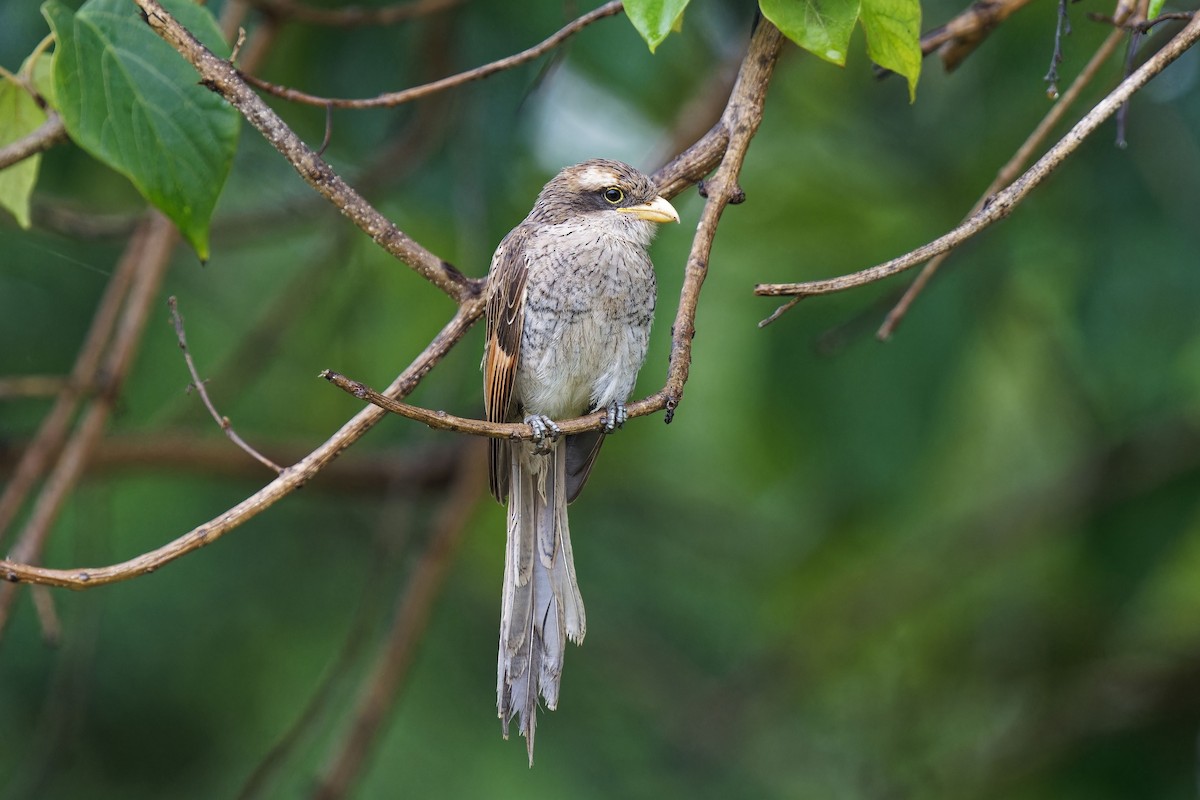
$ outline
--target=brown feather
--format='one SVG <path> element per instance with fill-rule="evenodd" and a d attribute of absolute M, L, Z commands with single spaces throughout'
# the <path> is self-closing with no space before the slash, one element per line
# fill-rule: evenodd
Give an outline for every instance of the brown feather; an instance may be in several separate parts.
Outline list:
<path fill-rule="evenodd" d="M 526 232 L 519 226 L 508 235 L 497 250 L 490 271 L 486 312 L 485 389 L 484 393 L 486 420 L 493 422 L 509 422 L 512 417 L 512 394 L 520 348 L 524 311 L 525 286 L 528 270 L 523 255 Z M 499 439 L 491 439 L 489 454 L 489 486 L 494 497 L 503 504 L 507 499 L 510 464 L 509 442 Z"/>

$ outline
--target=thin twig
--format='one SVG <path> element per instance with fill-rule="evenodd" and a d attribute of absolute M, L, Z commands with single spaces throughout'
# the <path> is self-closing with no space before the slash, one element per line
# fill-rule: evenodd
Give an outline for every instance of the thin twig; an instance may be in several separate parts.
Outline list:
<path fill-rule="evenodd" d="M 538 44 L 518 53 L 461 73 L 397 92 L 389 92 L 375 97 L 358 99 L 321 97 L 267 82 L 248 74 L 240 73 L 246 82 L 270 94 L 293 102 L 319 106 L 354 109 L 363 109 L 396 106 L 510 69 L 533 60 L 557 47 L 569 38 L 595 21 L 620 13 L 623 7 L 620 0 L 612 1 L 574 20 Z"/>
<path fill-rule="evenodd" d="M 483 494 L 486 475 L 486 450 L 477 443 L 463 457 L 458 475 L 435 520 L 433 535 L 398 599 L 395 616 L 384 647 L 378 655 L 362 686 L 354 706 L 350 725 L 318 780 L 312 796 L 315 800 L 340 800 L 348 795 L 378 739 L 378 732 L 400 693 L 416 648 L 427 624 L 432 608 L 471 516 Z"/>
<path fill-rule="evenodd" d="M 0 147 L 0 169 L 4 169 L 23 160 L 46 150 L 58 143 L 67 140 L 67 133 L 61 117 L 56 111 L 50 111 L 45 121 L 37 128 L 23 137 Z"/>
<path fill-rule="evenodd" d="M 329 370 L 323 370 L 319 376 L 346 392 L 383 410 L 426 424 L 431 428 L 488 437 L 529 440 L 533 437 L 531 426 L 525 423 L 495 423 L 477 419 L 461 417 L 439 410 L 432 410 L 394 400 L 361 383 Z M 572 435 L 601 428 L 606 420 L 606 412 L 600 411 L 555 423 L 563 435 Z M 628 418 L 633 418 L 647 415 L 665 408 L 665 397 L 654 396 L 631 404 L 627 407 Z"/>
<path fill-rule="evenodd" d="M 850 274 L 824 280 L 798 283 L 760 284 L 754 288 L 757 296 L 806 296 L 832 293 L 858 287 L 889 277 L 926 261 L 961 244 L 994 223 L 1003 219 L 1068 156 L 1130 97 L 1200 39 L 1200 17 L 1196 17 L 1169 42 L 1090 111 L 1049 151 L 1011 185 L 991 198 L 980 212 L 947 234 L 896 259 Z"/>
<path fill-rule="evenodd" d="M 294 0 L 244 0 L 247 4 L 273 18 L 283 21 L 293 21 L 331 27 L 386 26 L 437 13 L 460 5 L 464 0 L 419 0 L 374 8 L 354 5 L 337 8 L 322 8 L 301 3 Z"/>
<path fill-rule="evenodd" d="M 1053 50 L 1050 67 L 1044 79 L 1047 84 L 1047 96 L 1053 99 L 1057 99 L 1059 95 L 1058 86 L 1058 68 L 1063 59 L 1063 37 L 1068 35 L 1072 32 L 1068 14 L 1068 0 L 1059 0 Z"/>
<path fill-rule="evenodd" d="M 1135 58 L 1145 33 L 1135 27 L 1130 33 L 1127 45 L 1123 76 L 1128 77 L 1133 71 Z M 1129 107 L 1128 99 L 1116 112 L 1116 131 L 1115 142 L 1116 146 L 1122 149 L 1127 148 L 1126 123 Z M 1130 21 L 1135 22 L 1145 20 L 1148 13 L 1150 0 L 1134 0 L 1136 9 Z"/>
<path fill-rule="evenodd" d="M 205 47 L 155 0 L 135 0 L 144 13 L 151 28 L 181 54 L 199 73 L 204 84 L 221 95 L 243 115 L 316 191 L 326 198 L 385 250 L 408 265 L 460 304 L 474 298 L 482 291 L 483 281 L 471 279 L 412 239 L 372 206 L 294 133 L 283 121 L 247 84 L 229 62 L 218 57 Z"/>
<path fill-rule="evenodd" d="M 978 0 L 948 22 L 922 35 L 921 48 L 924 56 L 936 51 L 946 72 L 950 72 L 957 68 L 987 37 L 997 26 L 1018 10 L 1028 4 L 1031 0 Z"/>
<path fill-rule="evenodd" d="M 988 198 L 1000 189 L 1015 180 L 1021 170 L 1053 129 L 1098 73 L 1100 68 L 1113 54 L 1124 35 L 1118 30 L 1111 33 L 1100 46 L 1069 88 L 1054 105 L 1018 150 L 1000 170 L 967 215 L 967 220 L 982 209 Z M 924 267 L 888 314 L 876 334 L 877 340 L 887 341 L 907 313 L 912 304 L 940 267 L 953 251 L 948 251 L 931 259 Z M 790 305 L 776 311 L 781 314 Z"/>
<path fill-rule="evenodd" d="M 213 404 L 201 379 L 187 344 L 183 320 L 178 310 L 178 304 L 175 296 L 170 296 L 167 301 L 179 347 L 183 354 L 192 381 L 189 388 L 195 387 L 209 413 L 229 439 L 238 447 L 262 464 L 278 474 L 284 469 L 260 453 L 246 442 L 234 430 L 228 417 L 221 415 Z"/>

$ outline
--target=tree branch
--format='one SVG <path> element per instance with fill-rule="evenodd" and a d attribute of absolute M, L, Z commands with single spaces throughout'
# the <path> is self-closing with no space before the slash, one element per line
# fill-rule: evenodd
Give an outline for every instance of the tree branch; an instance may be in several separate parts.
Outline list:
<path fill-rule="evenodd" d="M 364 109 L 396 106 L 510 69 L 535 59 L 558 46 L 576 33 L 596 21 L 620 13 L 623 7 L 620 0 L 613 1 L 577 18 L 543 41 L 521 52 L 462 73 L 397 92 L 386 93 L 372 98 L 355 99 L 322 97 L 267 82 L 253 76 L 240 73 L 247 83 L 273 95 L 294 102 L 325 107 L 355 109 Z"/>
<path fill-rule="evenodd" d="M 61 116 L 56 111 L 50 111 L 45 122 L 27 135 L 0 148 L 0 169 L 4 169 L 41 152 L 68 138 Z"/>
<path fill-rule="evenodd" d="M 329 370 L 324 370 L 318 375 L 342 390 L 381 409 L 425 424 L 431 428 L 488 437 L 527 440 L 533 438 L 531 426 L 525 423 L 496 423 L 477 419 L 460 417 L 441 410 L 433 410 L 394 400 L 361 383 Z M 601 429 L 607 419 L 607 411 L 598 411 L 583 416 L 555 422 L 563 436 Z M 666 407 L 666 397 L 660 393 L 627 406 L 627 416 L 631 418 L 648 415 Z"/>
<path fill-rule="evenodd" d="M 1028 4 L 1031 0 L 980 0 L 974 2 L 965 10 L 944 24 L 922 35 L 921 48 L 924 56 L 936 51 L 946 72 L 950 72 L 957 68 L 987 37 L 997 26 L 1018 10 Z"/>
<path fill-rule="evenodd" d="M 205 47 L 155 0 L 134 0 L 144 13 L 146 20 L 153 30 L 178 51 L 199 72 L 204 84 L 221 95 L 243 115 L 316 191 L 329 200 L 385 250 L 408 265 L 434 285 L 461 304 L 478 296 L 482 290 L 483 281 L 470 279 L 412 239 L 372 206 L 294 133 L 272 109 L 246 84 L 232 64 L 218 57 Z"/>
<path fill-rule="evenodd" d="M 1091 110 L 1052 148 L 1015 182 L 991 198 L 980 211 L 966 222 L 943 236 L 898 258 L 858 272 L 830 279 L 798 283 L 758 284 L 753 292 L 760 296 L 791 296 L 800 297 L 837 292 L 865 285 L 889 277 L 926 261 L 961 244 L 992 224 L 1009 216 L 1017 205 L 1075 150 L 1092 133 L 1124 103 L 1150 80 L 1200 39 L 1200 16 L 1198 16 Z"/>

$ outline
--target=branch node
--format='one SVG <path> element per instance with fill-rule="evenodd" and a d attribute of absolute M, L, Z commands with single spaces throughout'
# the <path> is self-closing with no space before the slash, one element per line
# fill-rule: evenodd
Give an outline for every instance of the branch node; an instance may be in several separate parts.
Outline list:
<path fill-rule="evenodd" d="M 677 407 L 679 403 L 679 396 L 675 394 L 668 394 L 666 399 L 664 415 L 664 424 L 671 424 Z"/>
<path fill-rule="evenodd" d="M 229 64 L 232 66 L 236 64 L 242 48 L 246 40 L 246 29 L 239 25 L 237 38 L 229 58 Z"/>

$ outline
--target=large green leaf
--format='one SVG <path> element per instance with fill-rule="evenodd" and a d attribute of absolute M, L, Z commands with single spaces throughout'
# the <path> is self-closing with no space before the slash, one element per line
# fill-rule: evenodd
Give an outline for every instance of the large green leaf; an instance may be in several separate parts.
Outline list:
<path fill-rule="evenodd" d="M 50 0 L 42 9 L 57 38 L 53 68 L 56 100 L 70 138 L 102 162 L 128 177 L 143 196 L 172 219 L 203 260 L 208 256 L 208 234 L 211 215 L 232 163 L 238 128 L 238 114 L 216 94 L 198 85 L 196 72 L 142 21 L 135 6 L 127 0 L 88 0 L 75 14 L 56 0 Z M 188 0 L 163 0 L 169 11 L 207 46 L 222 55 L 229 54 L 210 12 Z"/>
<path fill-rule="evenodd" d="M 905 77 L 908 81 L 910 100 L 915 99 L 915 92 L 922 61 L 922 53 L 919 40 L 920 36 L 921 8 L 918 0 L 861 0 L 860 18 L 866 35 L 868 56 L 878 65 Z"/>
<path fill-rule="evenodd" d="M 0 76 L 0 145 L 8 144 L 25 136 L 38 128 L 46 119 L 46 115 L 26 89 L 8 75 Z M 11 212 L 21 227 L 27 229 L 30 225 L 30 212 L 29 199 L 36 182 L 41 155 L 35 155 L 0 171 L 0 206 Z"/>
<path fill-rule="evenodd" d="M 627 15 L 653 52 L 672 30 L 678 30 L 684 10 L 690 0 L 626 0 L 624 7 Z"/>
<path fill-rule="evenodd" d="M 861 21 L 867 40 L 868 55 L 874 62 L 907 78 L 910 98 L 914 98 L 922 60 L 919 38 L 921 14 L 919 0 L 760 0 L 760 11 L 787 37 L 804 49 L 825 60 L 844 67 L 850 39 L 856 22 Z"/>
<path fill-rule="evenodd" d="M 859 16 L 860 0 L 760 0 L 760 7 L 763 14 L 787 37 L 804 49 L 825 60 L 840 66 L 844 65 L 853 28 Z"/>

